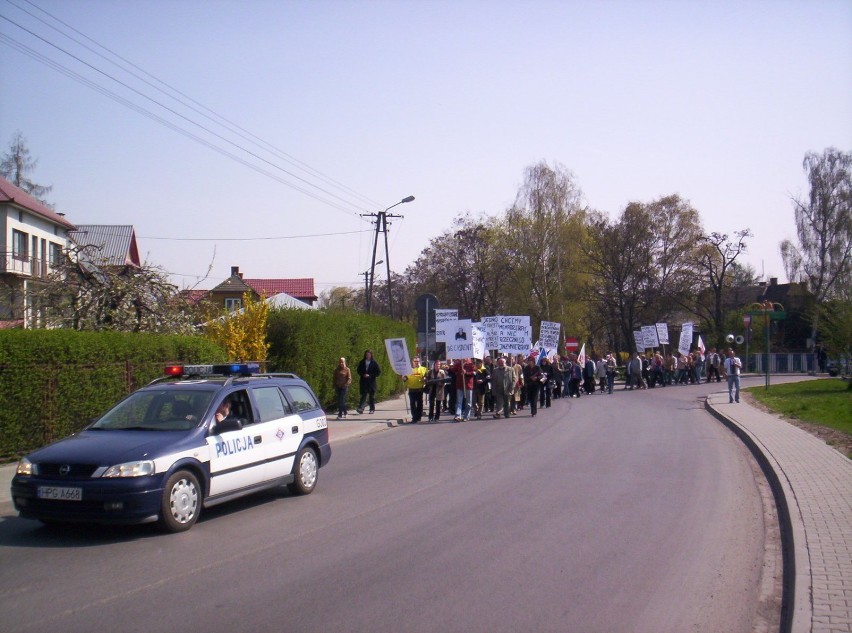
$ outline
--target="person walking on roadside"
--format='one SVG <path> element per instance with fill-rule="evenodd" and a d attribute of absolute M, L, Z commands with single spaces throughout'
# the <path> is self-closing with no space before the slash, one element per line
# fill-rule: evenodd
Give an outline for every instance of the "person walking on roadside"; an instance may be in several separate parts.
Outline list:
<path fill-rule="evenodd" d="M 645 387 L 642 377 L 642 359 L 639 353 L 637 351 L 631 360 L 629 360 L 627 366 L 627 383 L 625 387 L 630 389 L 639 388 L 644 389 Z"/>
<path fill-rule="evenodd" d="M 416 424 L 422 419 L 423 407 L 423 399 L 427 372 L 426 368 L 421 366 L 420 359 L 415 356 L 412 360 L 412 372 L 402 378 L 407 384 L 412 419 L 412 423 Z"/>
<path fill-rule="evenodd" d="M 595 375 L 599 390 L 602 395 L 606 393 L 606 378 L 607 374 L 606 361 L 602 356 L 598 356 L 595 368 Z"/>
<path fill-rule="evenodd" d="M 429 421 L 439 421 L 444 399 L 444 394 L 446 382 L 446 372 L 442 369 L 440 361 L 435 361 L 432 368 L 428 373 L 426 379 L 426 389 L 429 400 Z"/>
<path fill-rule="evenodd" d="M 593 355 L 590 354 L 587 358 L 583 370 L 583 389 L 588 395 L 592 395 L 595 390 L 595 364 L 593 359 Z"/>
<path fill-rule="evenodd" d="M 569 397 L 574 398 L 580 398 L 580 387 L 582 379 L 583 367 L 581 366 L 577 357 L 572 354 L 569 361 L 571 366 L 570 371 L 570 377 L 568 383 L 568 389 Z"/>
<path fill-rule="evenodd" d="M 351 369 L 347 366 L 345 357 L 341 357 L 333 373 L 333 385 L 337 398 L 338 406 L 337 419 L 345 418 L 347 415 L 347 393 L 352 381 Z"/>
<path fill-rule="evenodd" d="M 468 359 L 456 360 L 450 372 L 453 377 L 456 394 L 455 416 L 453 422 L 469 421 L 473 405 L 475 370 L 473 363 Z"/>
<path fill-rule="evenodd" d="M 365 407 L 365 403 L 369 403 L 369 414 L 375 413 L 375 396 L 377 385 L 377 379 L 381 372 L 380 367 L 373 357 L 373 351 L 368 349 L 364 352 L 364 356 L 357 366 L 357 372 L 359 376 L 360 401 L 356 411 L 360 414 L 363 414 Z"/>
<path fill-rule="evenodd" d="M 614 383 L 617 367 L 617 363 L 614 355 L 610 352 L 606 358 L 606 376 L 607 392 L 610 396 L 613 392 Z"/>
<path fill-rule="evenodd" d="M 539 408 L 549 408 L 551 405 L 552 389 L 552 382 L 554 378 L 555 371 L 549 359 L 546 355 L 541 358 L 539 367 L 542 373 L 541 386 L 539 390 Z"/>
<path fill-rule="evenodd" d="M 474 394 L 474 399 L 475 403 L 474 414 L 476 419 L 481 419 L 482 415 L 485 410 L 486 396 L 489 387 L 490 373 L 485 367 L 482 359 L 475 359 Z"/>
<path fill-rule="evenodd" d="M 538 392 L 542 382 L 543 375 L 540 367 L 536 365 L 534 356 L 530 356 L 527 360 L 527 363 L 523 370 L 524 382 L 526 386 L 527 397 L 530 408 L 531 417 L 535 417 L 537 413 Z"/>
<path fill-rule="evenodd" d="M 717 383 L 721 381 L 720 372 L 721 358 L 719 354 L 717 353 L 715 348 L 711 348 L 707 357 L 707 382 L 712 382 L 714 375 Z"/>
<path fill-rule="evenodd" d="M 510 356 L 510 365 L 515 377 L 515 384 L 513 393 L 510 404 L 510 415 L 517 415 L 518 410 L 522 409 L 523 405 L 522 397 L 524 384 L 523 379 L 523 364 L 520 363 L 515 356 Z"/>
<path fill-rule="evenodd" d="M 740 376 L 742 365 L 741 360 L 735 354 L 733 348 L 728 348 L 727 357 L 725 361 L 725 370 L 727 377 L 729 399 L 729 403 L 739 403 L 740 387 Z"/>
<path fill-rule="evenodd" d="M 501 416 L 510 417 L 510 403 L 513 399 L 516 381 L 515 373 L 512 368 L 507 366 L 503 357 L 498 357 L 496 361 L 496 365 L 492 371 L 491 378 L 491 387 L 494 400 L 495 411 L 493 417 L 498 420 Z"/>

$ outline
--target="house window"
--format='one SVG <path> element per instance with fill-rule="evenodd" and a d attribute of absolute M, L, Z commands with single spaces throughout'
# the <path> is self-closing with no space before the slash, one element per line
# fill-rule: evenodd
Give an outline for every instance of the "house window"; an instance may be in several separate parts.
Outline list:
<path fill-rule="evenodd" d="M 12 234 L 12 238 L 13 256 L 18 259 L 28 259 L 28 234 L 13 229 Z"/>
<path fill-rule="evenodd" d="M 59 267 L 62 262 L 62 245 L 54 243 L 50 243 L 50 267 Z"/>
<path fill-rule="evenodd" d="M 239 298 L 225 298 L 225 306 L 228 311 L 231 312 L 238 310 L 242 307 L 242 300 Z"/>

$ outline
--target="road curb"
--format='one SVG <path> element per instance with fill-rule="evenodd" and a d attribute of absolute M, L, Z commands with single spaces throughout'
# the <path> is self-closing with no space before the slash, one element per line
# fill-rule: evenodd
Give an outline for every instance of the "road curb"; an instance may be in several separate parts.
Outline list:
<path fill-rule="evenodd" d="M 795 494 L 783 469 L 768 449 L 763 444 L 760 439 L 742 427 L 737 422 L 714 407 L 711 399 L 715 394 L 709 394 L 705 400 L 705 409 L 721 422 L 740 438 L 756 459 L 771 488 L 778 512 L 782 546 L 783 567 L 781 620 L 780 631 L 784 633 L 810 633 L 813 614 L 813 609 L 810 597 L 811 576 L 810 561 L 805 533 L 804 522 Z"/>

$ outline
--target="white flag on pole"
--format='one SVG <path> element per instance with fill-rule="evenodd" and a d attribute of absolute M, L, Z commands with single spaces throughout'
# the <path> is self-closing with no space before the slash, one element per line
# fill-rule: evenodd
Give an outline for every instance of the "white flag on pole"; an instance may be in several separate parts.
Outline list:
<path fill-rule="evenodd" d="M 578 358 L 578 363 L 583 367 L 585 367 L 586 359 L 585 343 L 584 342 L 579 353 Z"/>

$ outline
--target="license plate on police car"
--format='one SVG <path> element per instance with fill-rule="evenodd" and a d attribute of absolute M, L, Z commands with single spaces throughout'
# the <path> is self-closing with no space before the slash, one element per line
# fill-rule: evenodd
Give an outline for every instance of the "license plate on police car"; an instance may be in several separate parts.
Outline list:
<path fill-rule="evenodd" d="M 82 498 L 82 488 L 62 487 L 40 486 L 37 491 L 38 497 L 42 499 L 76 501 L 80 501 Z"/>

